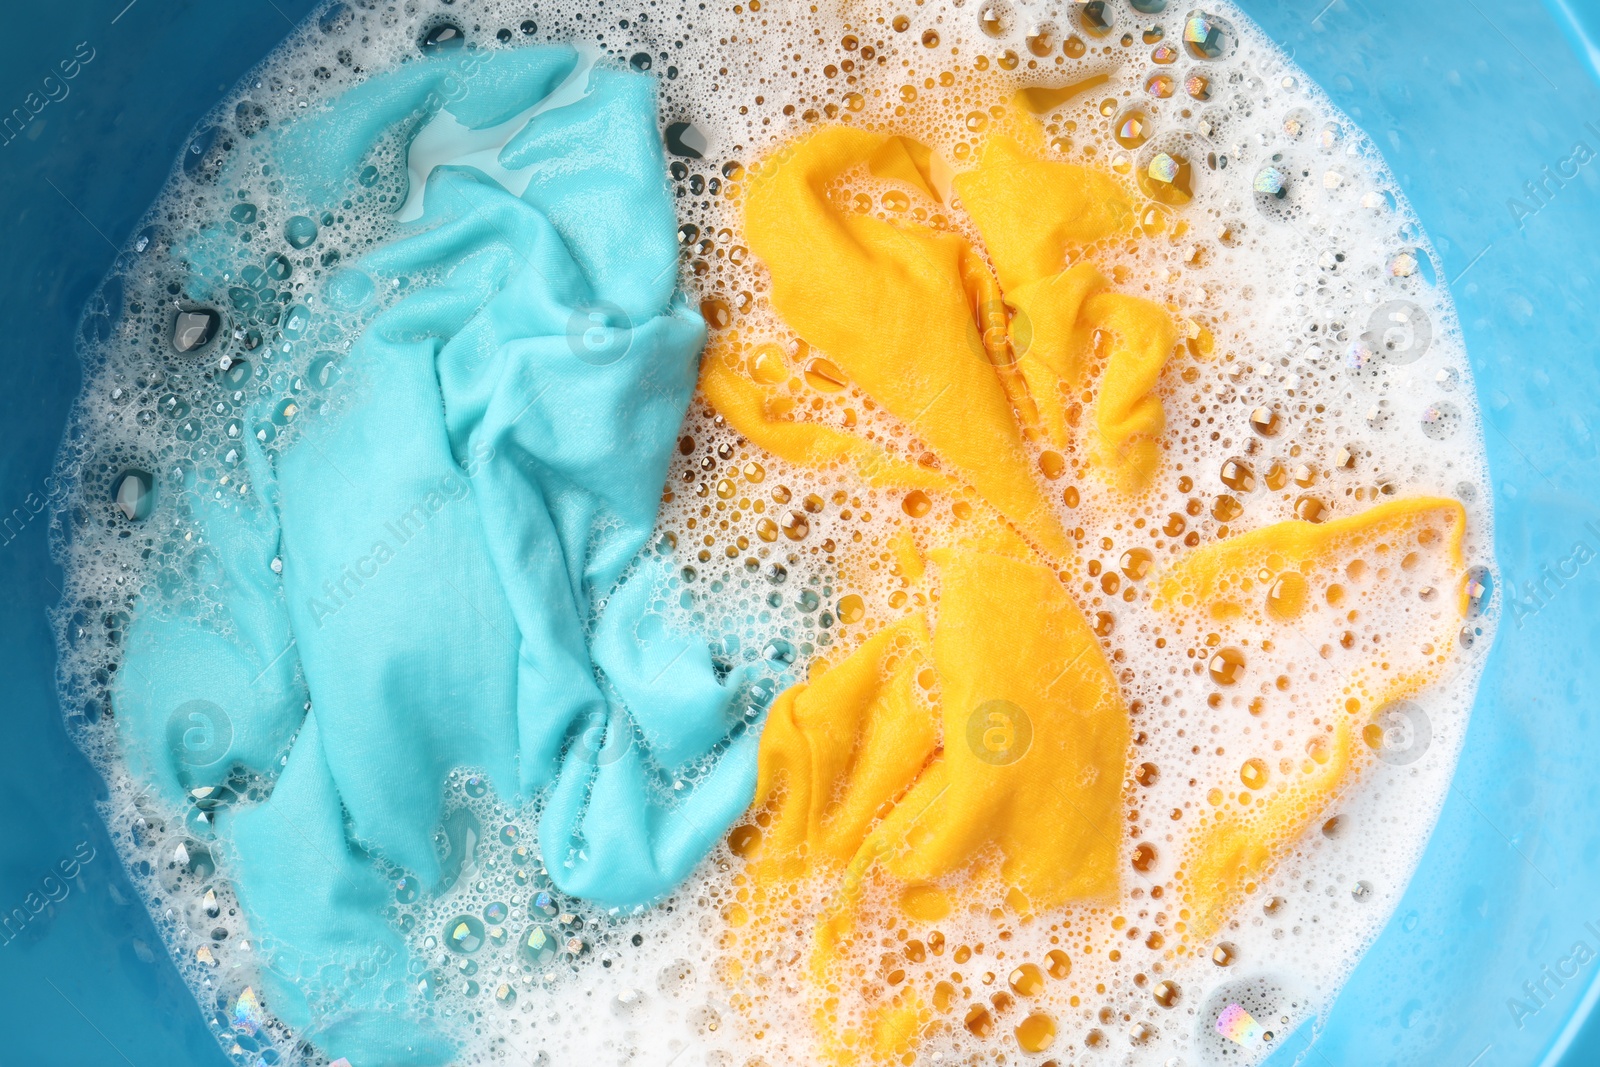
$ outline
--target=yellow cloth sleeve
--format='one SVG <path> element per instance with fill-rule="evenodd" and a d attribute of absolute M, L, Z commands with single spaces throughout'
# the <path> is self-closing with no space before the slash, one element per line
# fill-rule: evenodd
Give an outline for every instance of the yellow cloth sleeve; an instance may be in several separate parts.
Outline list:
<path fill-rule="evenodd" d="M 1157 607 L 1168 612 L 1197 611 L 1212 626 L 1233 623 L 1295 625 L 1307 605 L 1309 590 L 1337 578 L 1350 560 L 1379 545 L 1429 548 L 1442 553 L 1456 586 L 1448 592 L 1422 647 L 1435 650 L 1425 656 L 1394 647 L 1386 652 L 1383 665 L 1366 665 L 1347 676 L 1345 705 L 1324 710 L 1330 729 L 1317 759 L 1306 759 L 1284 789 L 1249 807 L 1223 802 L 1192 839 L 1184 863 L 1189 934 L 1202 941 L 1214 933 L 1283 853 L 1308 830 L 1363 767 L 1361 717 L 1395 700 L 1411 696 L 1436 681 L 1464 609 L 1462 550 L 1466 519 L 1463 507 L 1452 499 L 1416 498 L 1383 503 L 1356 515 L 1320 524 L 1292 520 L 1243 534 L 1186 555 L 1160 580 Z M 1293 587 L 1286 593 L 1278 580 L 1288 575 Z"/>

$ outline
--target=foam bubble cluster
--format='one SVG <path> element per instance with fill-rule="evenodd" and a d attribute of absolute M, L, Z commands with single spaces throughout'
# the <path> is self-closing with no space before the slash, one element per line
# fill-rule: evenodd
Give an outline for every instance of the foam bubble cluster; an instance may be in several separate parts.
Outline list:
<path fill-rule="evenodd" d="M 669 180 L 679 209 L 682 285 L 717 336 L 764 340 L 750 365 L 816 420 L 864 434 L 912 464 L 924 461 L 913 435 L 773 314 L 767 277 L 741 232 L 740 191 L 763 158 L 831 122 L 915 137 L 951 172 L 963 169 L 1020 89 L 1055 158 L 1112 173 L 1139 207 L 1136 229 L 1085 252 L 1117 289 L 1169 308 L 1181 330 L 1180 350 L 1159 385 L 1168 421 L 1157 482 L 1131 504 L 1088 473 L 1086 457 L 1037 451 L 1038 476 L 1079 554 L 1065 580 L 1099 636 L 1133 716 L 1121 899 L 1025 917 L 981 893 L 937 925 L 889 920 L 858 938 L 848 982 L 867 991 L 922 981 L 938 1014 L 915 1062 L 1210 1064 L 1260 1062 L 1293 1027 L 1330 1002 L 1405 891 L 1446 792 L 1494 624 L 1490 495 L 1472 378 L 1434 252 L 1371 141 L 1232 5 L 1137 0 L 1029 5 L 1002 0 L 800 5 L 775 1 L 515 4 L 501 0 L 348 1 L 322 7 L 209 115 L 82 320 L 83 388 L 59 463 L 69 495 L 55 538 L 68 581 L 57 620 L 66 721 L 112 787 L 104 812 L 121 856 L 225 1050 L 239 1063 L 325 1064 L 328 1058 L 259 1002 L 254 937 L 208 834 L 216 810 L 270 795 L 272 776 L 239 777 L 170 809 L 147 793 L 118 753 L 110 696 L 132 614 L 144 599 L 222 628 L 213 546 L 196 539 L 195 499 L 226 508 L 251 492 L 241 440 L 253 436 L 270 456 L 294 438 L 297 414 L 359 404 L 363 383 L 340 378 L 338 359 L 394 291 L 343 314 L 331 277 L 388 238 L 411 207 L 399 139 L 339 209 L 314 213 L 260 165 L 246 187 L 218 181 L 225 164 L 252 159 L 260 132 L 421 54 L 460 57 L 542 41 L 576 42 L 590 61 L 656 74 Z M 818 1042 L 804 962 L 828 889 L 800 887 L 784 924 L 750 937 L 739 832 L 667 900 L 634 914 L 611 913 L 559 895 L 537 861 L 534 811 L 505 811 L 474 767 L 452 776 L 438 839 L 449 888 L 433 897 L 397 870 L 388 918 L 411 950 L 414 987 L 396 992 L 397 1009 L 425 1014 L 461 1045 L 457 1062 L 750 1064 L 814 1063 Z M 724 665 L 759 664 L 774 676 L 846 650 L 926 602 L 886 546 L 963 519 L 960 499 L 870 487 L 852 469 L 805 469 L 760 451 L 697 398 L 681 431 L 657 532 L 676 569 L 663 597 Z M 1430 626 L 1452 577 L 1422 529 L 1415 544 L 1360 544 L 1338 574 L 1261 595 L 1295 600 L 1299 641 L 1231 646 L 1201 617 L 1162 606 L 1158 579 L 1189 553 L 1282 520 L 1332 521 L 1415 495 L 1454 498 L 1467 508 L 1464 560 L 1475 569 L 1464 627 L 1436 647 Z M 1345 701 L 1347 668 L 1404 649 L 1433 659 L 1441 678 L 1414 699 L 1365 714 L 1361 738 L 1379 757 L 1211 935 L 1187 936 L 1181 863 L 1184 835 L 1219 811 L 1252 809 L 1283 775 L 1325 758 L 1327 709 Z M 982 242 L 962 213 L 860 172 L 829 191 L 840 210 L 911 220 Z M 201 707 L 179 725 L 202 754 L 220 727 Z M 323 295 L 313 328 L 306 296 Z"/>

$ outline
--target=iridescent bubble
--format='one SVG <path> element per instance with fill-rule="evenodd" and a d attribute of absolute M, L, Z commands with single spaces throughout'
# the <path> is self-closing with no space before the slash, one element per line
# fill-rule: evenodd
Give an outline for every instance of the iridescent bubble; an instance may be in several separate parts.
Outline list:
<path fill-rule="evenodd" d="M 559 942 L 550 928 L 539 924 L 532 925 L 520 940 L 518 946 L 518 953 L 524 961 L 536 967 L 546 966 L 555 959 L 559 951 Z"/>
<path fill-rule="evenodd" d="M 1114 130 L 1114 137 L 1118 144 L 1125 148 L 1132 149 L 1140 147 L 1149 139 L 1151 126 L 1149 118 L 1143 111 L 1131 110 L 1120 116 Z"/>
<path fill-rule="evenodd" d="M 1158 99 L 1164 99 L 1172 97 L 1175 91 L 1175 82 L 1171 76 L 1163 74 L 1151 75 L 1145 85 L 1146 91 L 1152 96 Z"/>
<path fill-rule="evenodd" d="M 258 1001 L 252 987 L 246 987 L 234 1003 L 231 1022 L 233 1030 L 239 1034 L 253 1035 L 258 1032 L 264 1020 Z"/>
<path fill-rule="evenodd" d="M 285 398 L 273 407 L 272 422 L 279 426 L 286 426 L 299 411 L 299 406 L 293 399 Z"/>
<path fill-rule="evenodd" d="M 1186 49 L 1194 59 L 1215 59 L 1221 57 L 1227 49 L 1231 37 L 1229 24 L 1206 12 L 1195 12 L 1188 17 L 1184 25 L 1183 40 Z"/>
<path fill-rule="evenodd" d="M 1287 195 L 1287 176 L 1275 166 L 1268 166 L 1261 169 L 1254 178 L 1252 185 L 1253 190 L 1259 194 L 1269 195 L 1278 199 L 1282 199 Z"/>
<path fill-rule="evenodd" d="M 1493 577 L 1487 568 L 1480 565 L 1472 567 L 1469 571 L 1465 588 L 1472 614 L 1479 615 L 1486 613 L 1492 601 L 1493 591 Z"/>
<path fill-rule="evenodd" d="M 445 927 L 445 945 L 452 951 L 462 954 L 470 954 L 481 948 L 484 940 L 484 927 L 481 921 L 471 916 L 461 916 L 447 923 Z"/>
<path fill-rule="evenodd" d="M 1432 440 L 1443 441 L 1453 436 L 1459 429 L 1462 419 L 1459 409 L 1449 402 L 1439 401 L 1426 407 L 1421 416 L 1421 427 L 1424 434 Z"/>
<path fill-rule="evenodd" d="M 1344 355 L 1344 362 L 1347 368 L 1358 373 L 1374 369 L 1379 365 L 1378 356 L 1372 347 L 1365 340 L 1358 339 L 1345 346 Z"/>
<path fill-rule="evenodd" d="M 1142 163 L 1135 173 L 1141 190 L 1157 202 L 1171 206 L 1180 206 L 1189 202 L 1194 195 L 1193 174 L 1189 150 L 1193 146 L 1189 136 L 1162 136 L 1145 145 L 1141 152 Z"/>
<path fill-rule="evenodd" d="M 1408 250 L 1400 253 L 1390 260 L 1388 266 L 1388 271 L 1392 277 L 1408 277 L 1414 275 L 1418 269 L 1418 260 L 1416 255 Z"/>

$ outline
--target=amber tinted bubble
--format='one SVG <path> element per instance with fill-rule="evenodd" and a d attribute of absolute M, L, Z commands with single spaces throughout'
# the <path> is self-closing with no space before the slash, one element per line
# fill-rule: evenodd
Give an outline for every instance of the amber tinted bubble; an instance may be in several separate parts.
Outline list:
<path fill-rule="evenodd" d="M 1231 686 L 1242 680 L 1245 667 L 1245 659 L 1241 650 L 1230 646 L 1220 650 L 1212 656 L 1208 666 L 1210 676 L 1218 685 Z"/>

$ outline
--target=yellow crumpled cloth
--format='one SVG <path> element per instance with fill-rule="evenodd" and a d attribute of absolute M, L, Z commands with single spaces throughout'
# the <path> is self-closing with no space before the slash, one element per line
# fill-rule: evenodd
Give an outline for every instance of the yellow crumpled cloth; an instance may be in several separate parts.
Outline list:
<path fill-rule="evenodd" d="M 829 902 L 816 928 L 809 969 L 823 1059 L 839 1064 L 903 1060 L 938 1019 L 915 981 L 880 989 L 849 968 L 850 952 L 871 950 L 867 899 L 895 902 L 903 922 L 937 923 L 979 886 L 1025 917 L 1074 901 L 1115 901 L 1123 883 L 1125 773 L 1130 745 L 1129 712 L 1100 642 L 1063 581 L 1075 553 L 1037 474 L 1033 449 L 1060 450 L 1132 504 L 1160 473 L 1165 420 L 1158 380 L 1179 339 L 1170 313 L 1157 303 L 1113 291 L 1083 253 L 1132 227 L 1133 205 L 1109 174 L 1045 159 L 1037 125 L 1013 124 L 988 138 L 974 166 L 948 180 L 927 148 L 909 139 L 831 125 L 780 149 L 753 169 L 744 200 L 745 239 L 770 276 L 770 306 L 803 345 L 908 428 L 920 447 L 897 453 L 847 427 L 806 417 L 777 342 L 754 343 L 730 330 L 714 338 L 702 365 L 702 393 L 739 432 L 764 451 L 810 469 L 846 466 L 870 486 L 943 493 L 968 503 L 968 518 L 894 545 L 901 571 L 927 592 L 928 609 L 895 622 L 776 699 L 762 737 L 753 821 L 734 836 L 746 859 L 748 937 L 769 937 L 805 886 L 821 886 Z M 1192 840 L 1183 860 L 1189 935 L 1203 940 L 1351 775 L 1356 753 L 1344 728 L 1331 758 L 1273 800 L 1270 812 L 1223 813 Z M 1394 502 L 1328 525 L 1286 522 L 1194 552 L 1161 578 L 1160 599 L 1175 612 L 1213 601 L 1235 571 L 1255 573 L 1265 560 L 1314 572 L 1357 545 L 1442 523 L 1457 571 L 1464 516 L 1452 501 Z M 864 173 L 950 209 L 952 191 L 982 237 L 986 256 L 956 232 L 836 207 L 829 189 Z M 1397 678 L 1372 677 L 1372 701 L 1427 684 L 1431 665 Z"/>

